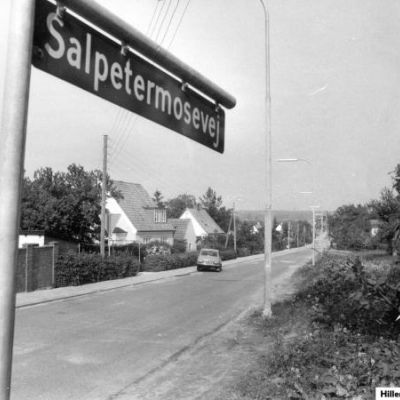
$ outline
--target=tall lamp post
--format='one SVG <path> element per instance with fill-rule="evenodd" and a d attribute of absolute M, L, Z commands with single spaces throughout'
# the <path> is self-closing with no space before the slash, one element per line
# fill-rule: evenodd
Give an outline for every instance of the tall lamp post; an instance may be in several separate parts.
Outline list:
<path fill-rule="evenodd" d="M 265 139 L 265 148 L 266 188 L 266 202 L 265 217 L 264 240 L 265 261 L 264 270 L 265 274 L 264 291 L 264 302 L 262 314 L 264 318 L 268 318 L 272 315 L 271 304 L 271 274 L 272 252 L 272 182 L 271 133 L 271 104 L 270 81 L 270 56 L 269 33 L 269 15 L 267 7 L 264 2 L 264 0 L 259 0 L 262 6 L 264 15 L 265 43 L 265 128 L 266 132 Z"/>
<path fill-rule="evenodd" d="M 321 206 L 317 205 L 310 206 L 311 210 L 312 208 L 312 250 L 313 248 L 312 255 L 312 265 L 315 266 L 315 209 L 319 208 Z"/>
<path fill-rule="evenodd" d="M 312 163 L 308 160 L 303 158 L 281 158 L 276 161 L 281 162 L 304 162 L 308 164 L 312 169 L 312 191 L 302 192 L 299 193 L 306 194 L 310 194 L 314 192 L 315 188 L 315 182 L 314 171 Z M 312 264 L 314 267 L 315 263 L 315 209 L 320 207 L 318 206 L 309 206 L 312 210 Z"/>
<path fill-rule="evenodd" d="M 312 171 L 312 188 L 313 192 L 315 188 L 315 179 L 313 165 L 310 161 L 304 158 L 281 158 L 276 161 L 281 162 L 288 162 L 286 163 L 295 162 L 304 162 L 308 164 L 311 167 Z"/>

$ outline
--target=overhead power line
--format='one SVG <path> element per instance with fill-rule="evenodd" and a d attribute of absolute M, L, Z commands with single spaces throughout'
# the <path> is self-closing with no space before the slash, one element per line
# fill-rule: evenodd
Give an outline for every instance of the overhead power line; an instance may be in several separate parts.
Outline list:
<path fill-rule="evenodd" d="M 111 131 L 110 136 L 115 132 L 117 133 L 117 138 L 111 146 L 110 166 L 116 161 L 121 152 L 126 151 L 125 145 L 129 137 L 130 132 L 134 127 L 138 120 L 138 116 L 126 111 L 120 109 L 118 112 Z M 157 39 L 160 35 L 169 11 L 172 4 L 172 0 L 168 0 L 168 6 L 167 4 L 167 0 L 157 0 L 147 31 L 151 37 L 157 29 Z M 176 14 L 181 0 L 177 0 L 174 8 L 171 14 L 160 44 L 164 42 L 172 25 L 173 20 Z M 171 46 L 181 25 L 191 0 L 188 0 L 183 11 L 167 48 Z M 160 2 L 163 2 L 162 6 L 160 6 Z"/>
<path fill-rule="evenodd" d="M 165 7 L 166 3 L 164 0 L 157 0 L 157 2 L 161 1 L 162 3 L 162 5 L 159 9 L 159 11 L 155 20 L 155 22 L 152 28 L 150 30 L 150 25 L 148 31 L 148 36 L 151 38 L 157 26 L 161 15 Z"/>
<path fill-rule="evenodd" d="M 155 37 L 155 38 L 156 43 L 159 39 L 160 34 L 163 26 L 164 24 L 169 11 L 172 3 L 172 0 L 168 0 L 168 2 L 167 8 L 164 14 L 160 24 L 159 25 L 157 33 Z M 164 0 L 164 2 L 167 1 L 167 0 Z"/>
<path fill-rule="evenodd" d="M 149 32 L 154 21 L 155 21 L 155 17 L 157 13 L 158 8 L 159 10 L 159 5 L 161 4 L 161 0 L 156 0 L 156 4 L 154 10 L 149 24 L 146 31 L 146 35 L 149 35 Z"/>
<path fill-rule="evenodd" d="M 177 0 L 173 11 L 170 18 L 166 29 L 164 33 L 164 35 L 161 41 L 161 44 L 163 44 L 168 32 L 170 27 L 172 23 L 172 21 L 177 11 L 180 1 L 181 0 Z"/>
<path fill-rule="evenodd" d="M 184 17 L 186 13 L 191 0 L 188 0 L 186 6 L 181 15 L 180 19 L 174 32 L 171 40 L 167 47 L 167 49 L 169 49 L 173 43 L 175 39 L 177 33 L 180 27 Z"/>

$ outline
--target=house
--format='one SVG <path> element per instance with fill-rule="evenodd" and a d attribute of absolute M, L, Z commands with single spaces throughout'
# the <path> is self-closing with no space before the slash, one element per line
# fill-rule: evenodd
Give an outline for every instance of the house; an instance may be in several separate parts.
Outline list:
<path fill-rule="evenodd" d="M 131 183 L 120 181 L 114 181 L 114 187 L 122 194 L 123 198 L 117 199 L 110 197 L 106 200 L 107 222 L 109 240 L 111 245 L 122 245 L 137 242 L 146 244 L 153 241 L 158 241 L 173 246 L 174 227 L 167 222 L 166 213 L 165 209 L 158 208 L 144 188 L 139 184 Z"/>
<path fill-rule="evenodd" d="M 251 233 L 254 235 L 258 234 L 262 228 L 262 224 L 260 222 L 256 222 L 256 224 L 252 225 L 251 229 Z M 275 229 L 278 230 L 278 227 Z"/>
<path fill-rule="evenodd" d="M 48 234 L 43 230 L 20 230 L 19 234 L 18 243 L 18 248 L 25 248 L 29 245 L 35 245 L 39 247 L 48 246 L 57 243 L 58 251 L 58 255 L 63 255 L 71 252 L 75 253 L 79 252 L 79 243 L 71 240 L 62 239 L 52 236 Z"/>
<path fill-rule="evenodd" d="M 187 208 L 181 216 L 180 219 L 190 219 L 193 224 L 195 234 L 198 239 L 203 239 L 210 236 L 225 235 L 225 233 L 211 217 L 206 210 L 199 207 L 195 208 Z"/>
<path fill-rule="evenodd" d="M 168 219 L 168 223 L 169 223 L 173 226 L 175 230 L 174 237 L 174 241 L 185 242 L 186 246 L 186 250 L 187 252 L 196 250 L 196 236 L 193 225 L 192 221 L 189 219 Z"/>
<path fill-rule="evenodd" d="M 39 246 L 44 246 L 45 242 L 45 235 L 44 231 L 40 230 L 32 230 L 30 231 L 20 231 L 19 233 L 18 244 L 18 248 L 23 248 L 27 246 L 29 244 L 33 244 Z"/>
<path fill-rule="evenodd" d="M 375 237 L 378 233 L 380 228 L 381 223 L 380 222 L 378 219 L 371 219 L 370 222 L 370 231 L 371 237 Z"/>

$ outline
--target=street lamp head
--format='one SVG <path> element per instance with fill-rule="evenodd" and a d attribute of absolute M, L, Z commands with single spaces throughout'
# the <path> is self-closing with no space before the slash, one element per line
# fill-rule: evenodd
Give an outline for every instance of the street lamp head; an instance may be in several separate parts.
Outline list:
<path fill-rule="evenodd" d="M 298 158 L 281 158 L 276 160 L 278 161 L 276 162 L 296 162 L 301 160 Z"/>
<path fill-rule="evenodd" d="M 310 164 L 308 165 L 312 165 L 312 164 L 308 159 L 302 158 L 281 158 L 276 160 L 279 162 L 304 162 Z"/>

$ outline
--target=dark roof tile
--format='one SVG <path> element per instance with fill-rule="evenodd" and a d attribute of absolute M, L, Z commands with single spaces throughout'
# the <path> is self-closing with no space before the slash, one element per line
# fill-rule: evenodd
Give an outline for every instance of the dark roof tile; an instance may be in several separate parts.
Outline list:
<path fill-rule="evenodd" d="M 173 231 L 174 229 L 169 223 L 154 223 L 154 210 L 158 208 L 144 188 L 139 184 L 131 183 L 120 181 L 114 181 L 114 185 L 117 190 L 121 192 L 123 198 L 117 200 L 119 204 L 127 216 L 138 231 Z"/>

